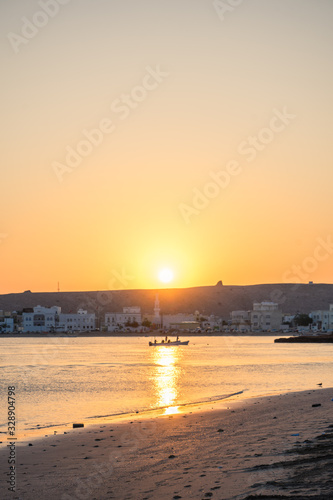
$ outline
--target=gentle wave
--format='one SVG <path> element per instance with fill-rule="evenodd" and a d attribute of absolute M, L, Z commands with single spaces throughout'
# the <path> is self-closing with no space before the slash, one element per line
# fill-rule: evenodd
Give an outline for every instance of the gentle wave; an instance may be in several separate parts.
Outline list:
<path fill-rule="evenodd" d="M 177 403 L 170 405 L 160 406 L 149 408 L 128 412 L 122 412 L 110 414 L 102 415 L 98 415 L 87 417 L 87 419 L 105 418 L 119 416 L 131 415 L 135 413 L 147 413 L 154 412 L 160 410 L 167 409 L 167 408 L 176 406 L 182 408 L 190 406 L 194 406 L 200 404 L 215 402 L 221 401 L 228 398 L 238 395 L 242 394 L 248 390 L 243 388 L 243 390 L 230 394 L 213 396 L 208 398 L 204 398 L 194 401 L 182 403 Z"/>
<path fill-rule="evenodd" d="M 136 410 L 123 412 L 119 412 L 110 414 L 96 415 L 83 418 L 83 420 L 87 420 L 107 418 L 116 417 L 129 417 L 135 414 L 139 413 L 140 415 L 145 414 L 151 413 L 157 411 L 167 409 L 170 405 L 165 406 L 161 406 L 150 408 L 144 408 L 140 410 Z M 208 398 L 204 398 L 194 401 L 176 404 L 171 406 L 175 406 L 182 408 L 193 406 L 200 404 L 216 402 L 224 400 L 234 396 L 242 394 L 248 390 L 244 389 L 235 393 L 213 396 Z M 62 427 L 72 425 L 73 422 L 63 422 L 61 423 L 44 425 L 40 425 L 31 427 L 26 427 L 25 431 L 26 430 L 39 430 L 57 427 Z"/>

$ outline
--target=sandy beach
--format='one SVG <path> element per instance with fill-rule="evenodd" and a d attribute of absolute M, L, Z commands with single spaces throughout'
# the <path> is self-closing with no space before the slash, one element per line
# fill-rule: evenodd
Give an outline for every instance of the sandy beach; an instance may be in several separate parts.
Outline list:
<path fill-rule="evenodd" d="M 2 449 L 0 455 L 1 472 L 0 495 L 1 499 L 22 500 L 130 499 L 137 500 L 160 499 L 255 499 L 294 498 L 333 499 L 333 389 L 317 389 L 256 399 L 226 401 L 224 409 L 217 409 L 212 405 L 195 409 L 188 407 L 185 413 L 149 418 L 140 415 L 130 422 L 116 422 L 75 429 L 64 435 L 58 435 L 22 444 L 17 443 L 15 449 L 16 468 L 15 473 L 16 492 L 8 491 L 9 447 Z"/>

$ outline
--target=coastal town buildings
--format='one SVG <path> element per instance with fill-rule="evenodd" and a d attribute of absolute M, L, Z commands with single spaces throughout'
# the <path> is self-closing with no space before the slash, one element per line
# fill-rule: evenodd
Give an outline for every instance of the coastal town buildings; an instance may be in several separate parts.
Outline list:
<path fill-rule="evenodd" d="M 35 306 L 31 312 L 24 311 L 22 315 L 23 327 L 23 332 L 28 333 L 32 332 L 36 333 L 41 332 L 58 332 L 81 331 L 91 331 L 95 329 L 95 313 L 90 313 L 80 308 L 77 313 L 61 313 L 61 307 L 53 306 L 49 308 L 40 306 Z"/>
<path fill-rule="evenodd" d="M 253 310 L 236 310 L 231 312 L 231 323 L 230 327 L 232 331 L 243 333 L 261 331 L 266 332 L 281 330 L 281 326 L 283 321 L 283 313 L 279 310 L 279 306 L 277 303 L 266 301 L 258 302 L 253 303 Z"/>
<path fill-rule="evenodd" d="M 30 312 L 23 312 L 22 316 L 23 322 L 23 333 L 30 332 L 49 332 L 55 329 L 58 322 L 59 315 L 61 311 L 61 307 L 55 306 L 49 308 L 38 305 Z"/>
<path fill-rule="evenodd" d="M 196 320 L 195 315 L 193 314 L 178 313 L 176 314 L 164 314 L 162 320 L 163 318 L 163 327 L 166 328 L 175 328 L 177 324 L 178 325 L 184 322 L 192 322 Z"/>
<path fill-rule="evenodd" d="M 326 309 L 312 311 L 309 315 L 301 312 L 296 314 L 282 313 L 277 303 L 268 301 L 254 302 L 252 310 L 235 310 L 230 313 L 230 319 L 212 315 L 205 315 L 197 311 L 190 313 L 162 314 L 159 299 L 157 294 L 150 314 L 143 314 L 139 306 L 124 306 L 122 312 L 105 313 L 105 321 L 101 331 L 116 332 L 144 331 L 148 329 L 170 331 L 187 331 L 195 333 L 216 332 L 238 332 L 236 333 L 290 331 L 329 332 L 333 331 L 333 303 Z M 39 305 L 33 308 L 25 308 L 20 311 L 11 312 L 0 310 L 0 334 L 24 332 L 25 333 L 88 332 L 96 330 L 96 318 L 95 313 L 90 313 L 86 310 L 80 309 L 74 313 L 62 313 L 60 306 L 44 307 Z M 297 318 L 304 320 L 310 317 L 309 323 L 298 323 Z"/>
<path fill-rule="evenodd" d="M 196 321 L 185 321 L 187 320 L 176 323 L 178 322 L 170 323 L 170 324 L 168 328 L 170 329 L 186 331 L 197 331 L 200 327 L 200 323 Z"/>
<path fill-rule="evenodd" d="M 266 301 L 260 303 L 256 302 L 253 305 L 253 309 L 251 312 L 251 331 L 276 331 L 280 329 L 282 323 L 283 313 L 279 310 L 279 306 L 277 303 Z"/>
<path fill-rule="evenodd" d="M 249 332 L 251 329 L 251 311 L 239 310 L 235 311 L 231 311 L 231 328 L 233 331 L 242 332 Z"/>
<path fill-rule="evenodd" d="M 329 309 L 327 310 L 320 310 L 312 311 L 309 316 L 312 318 L 313 322 L 311 326 L 312 330 L 317 330 L 328 331 L 333 330 L 333 304 L 330 304 Z"/>
<path fill-rule="evenodd" d="M 133 306 L 129 307 L 124 307 L 123 312 L 107 313 L 105 315 L 105 325 L 106 329 L 110 332 L 119 330 L 131 325 L 136 324 L 141 325 L 142 319 L 141 312 L 141 308 L 137 306 Z"/>
<path fill-rule="evenodd" d="M 221 317 L 214 315 L 208 315 L 210 316 L 204 317 L 201 321 L 200 323 L 203 330 L 213 331 L 222 330 L 222 321 L 223 321 Z"/>
<path fill-rule="evenodd" d="M 95 330 L 95 324 L 96 320 L 95 313 L 88 313 L 88 310 L 79 309 L 77 313 L 63 313 L 59 314 L 59 320 L 58 331 L 67 332 L 75 331 L 84 332 L 91 331 Z"/>
<path fill-rule="evenodd" d="M 13 333 L 14 331 L 14 318 L 10 317 L 1 317 L 0 315 L 0 333 Z"/>

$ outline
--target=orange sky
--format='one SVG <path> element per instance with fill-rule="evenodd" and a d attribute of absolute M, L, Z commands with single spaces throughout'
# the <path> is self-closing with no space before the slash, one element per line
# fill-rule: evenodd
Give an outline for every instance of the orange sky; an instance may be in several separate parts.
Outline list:
<path fill-rule="evenodd" d="M 174 271 L 173 287 L 215 284 L 220 279 L 228 285 L 298 281 L 333 282 L 332 201 L 333 170 L 331 157 L 333 104 L 332 99 L 333 2 L 326 0 L 252 0 L 221 11 L 223 2 L 196 0 L 169 1 L 71 0 L 1 2 L 0 15 L 2 74 L 0 265 L 0 293 L 56 290 L 59 281 L 61 290 L 93 290 L 115 288 L 155 288 L 164 285 L 157 279 L 160 268 L 168 267 Z"/>

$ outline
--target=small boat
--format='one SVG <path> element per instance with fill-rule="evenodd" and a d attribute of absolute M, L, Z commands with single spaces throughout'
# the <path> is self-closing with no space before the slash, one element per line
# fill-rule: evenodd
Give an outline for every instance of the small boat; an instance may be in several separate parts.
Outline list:
<path fill-rule="evenodd" d="M 155 338 L 154 342 L 149 342 L 149 346 L 172 346 L 187 345 L 189 344 L 189 340 L 185 341 L 180 341 L 177 336 L 177 340 L 173 341 L 172 341 L 166 337 L 165 341 L 164 338 L 161 342 L 157 342 Z"/>

